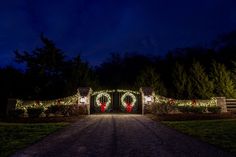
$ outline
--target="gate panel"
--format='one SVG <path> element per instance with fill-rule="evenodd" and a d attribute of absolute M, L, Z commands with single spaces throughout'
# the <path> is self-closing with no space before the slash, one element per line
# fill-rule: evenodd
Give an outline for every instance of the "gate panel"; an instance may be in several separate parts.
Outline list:
<path fill-rule="evenodd" d="M 142 108 L 141 105 L 141 95 L 139 92 L 128 90 L 105 90 L 107 91 L 102 91 L 94 92 L 91 97 L 90 112 L 93 113 L 141 113 Z"/>
<path fill-rule="evenodd" d="M 112 106 L 113 102 L 113 99 L 112 92 L 108 91 L 98 91 L 100 92 L 96 92 L 92 94 L 91 98 L 91 102 L 90 107 L 91 105 L 90 109 L 91 113 L 102 113 L 111 112 L 113 107 L 112 108 L 113 104 Z"/>
<path fill-rule="evenodd" d="M 141 97 L 139 92 L 138 92 L 127 90 L 123 91 L 120 91 L 119 93 L 120 97 L 119 101 L 120 99 L 120 111 L 124 113 L 141 113 Z"/>

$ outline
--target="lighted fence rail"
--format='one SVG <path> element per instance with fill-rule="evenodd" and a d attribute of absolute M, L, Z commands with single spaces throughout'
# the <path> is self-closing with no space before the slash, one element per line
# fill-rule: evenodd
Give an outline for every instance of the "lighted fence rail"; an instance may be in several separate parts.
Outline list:
<path fill-rule="evenodd" d="M 26 109 L 30 107 L 41 107 L 48 108 L 50 106 L 60 104 L 65 105 L 69 105 L 78 104 L 78 99 L 81 97 L 78 93 L 72 96 L 56 99 L 44 101 L 36 100 L 31 100 L 25 101 L 18 99 L 17 100 L 16 105 L 16 109 Z"/>
<path fill-rule="evenodd" d="M 170 98 L 162 97 L 164 96 L 155 95 L 155 100 L 153 100 L 157 103 L 167 103 L 180 106 L 216 106 L 217 104 L 217 99 L 215 98 L 214 97 L 208 100 L 201 100 L 197 99 L 189 100 L 177 100 Z"/>

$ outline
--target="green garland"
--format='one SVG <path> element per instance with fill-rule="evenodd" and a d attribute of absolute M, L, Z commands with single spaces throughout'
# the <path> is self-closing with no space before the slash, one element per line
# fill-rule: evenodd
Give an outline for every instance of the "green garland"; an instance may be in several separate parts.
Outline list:
<path fill-rule="evenodd" d="M 107 98 L 106 107 L 106 108 L 110 105 L 111 101 L 111 99 L 110 95 L 106 92 L 100 92 L 96 97 L 96 102 L 97 106 L 101 106 L 100 98 L 103 96 Z"/>
<path fill-rule="evenodd" d="M 121 102 L 124 107 L 128 106 L 127 105 L 125 101 L 124 101 L 127 96 L 129 96 L 133 99 L 132 100 L 131 106 L 133 107 L 135 104 L 137 100 L 135 96 L 135 95 L 130 92 L 127 92 L 123 94 L 121 98 Z"/>

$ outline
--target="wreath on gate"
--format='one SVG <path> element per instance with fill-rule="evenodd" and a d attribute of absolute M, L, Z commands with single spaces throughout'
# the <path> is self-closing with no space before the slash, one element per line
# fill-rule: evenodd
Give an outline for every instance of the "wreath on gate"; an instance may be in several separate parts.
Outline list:
<path fill-rule="evenodd" d="M 127 112 L 132 112 L 133 107 L 135 104 L 137 100 L 136 99 L 135 95 L 129 92 L 127 92 L 123 94 L 121 98 L 121 102 L 124 107 L 125 108 Z M 125 101 L 125 99 L 128 97 L 126 96 L 130 96 L 132 98 L 132 102 Z"/>
<path fill-rule="evenodd" d="M 111 98 L 109 94 L 105 92 L 101 92 L 103 93 L 99 93 L 96 97 L 96 103 L 98 107 L 99 105 L 101 112 L 105 112 L 108 107 L 109 106 L 111 102 Z M 107 98 L 107 101 L 105 102 L 101 102 L 100 100 L 101 96 L 102 98 L 103 96 Z"/>

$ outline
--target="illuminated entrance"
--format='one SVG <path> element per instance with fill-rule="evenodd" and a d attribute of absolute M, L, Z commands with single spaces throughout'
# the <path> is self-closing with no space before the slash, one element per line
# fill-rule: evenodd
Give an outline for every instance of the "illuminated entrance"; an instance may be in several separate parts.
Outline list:
<path fill-rule="evenodd" d="M 141 93 L 137 91 L 127 90 L 103 90 L 101 91 L 93 92 L 92 96 L 91 94 L 90 109 L 91 113 L 142 113 L 142 108 Z"/>

